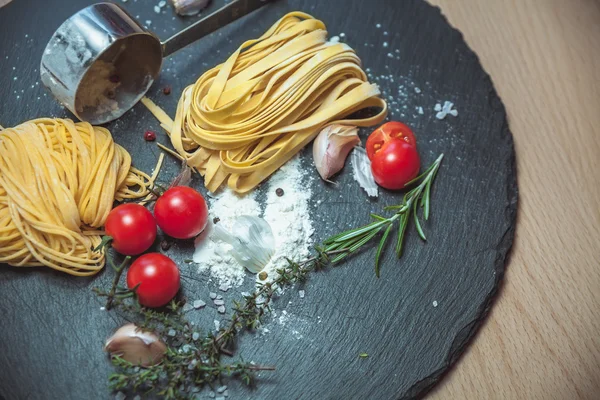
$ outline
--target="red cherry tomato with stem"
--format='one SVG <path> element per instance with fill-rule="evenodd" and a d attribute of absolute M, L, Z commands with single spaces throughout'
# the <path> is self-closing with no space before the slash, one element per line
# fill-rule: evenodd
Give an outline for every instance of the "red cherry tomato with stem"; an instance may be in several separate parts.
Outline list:
<path fill-rule="evenodd" d="M 420 168 L 420 158 L 417 150 L 415 137 L 412 131 L 405 124 L 398 122 L 391 122 L 385 124 L 373 132 L 369 137 L 366 143 L 367 154 L 371 161 L 371 170 L 375 180 L 379 185 L 387 189 L 396 190 L 404 188 L 406 184 L 417 176 Z"/>
<path fill-rule="evenodd" d="M 179 239 L 188 239 L 196 236 L 203 231 L 206 226 L 208 217 L 208 209 L 205 201 L 202 195 L 192 188 L 185 186 L 176 186 L 166 191 L 156 202 L 154 210 L 154 216 L 159 227 L 169 236 Z"/>
<path fill-rule="evenodd" d="M 127 285 L 129 289 L 133 289 L 138 285 L 136 291 L 140 304 L 152 308 L 164 306 L 176 295 L 180 287 L 180 275 L 179 270 L 175 262 L 165 255 L 158 253 L 149 253 L 141 256 L 134 261 L 127 272 Z"/>
<path fill-rule="evenodd" d="M 131 203 L 120 205 L 114 208 L 109 214 L 105 223 L 105 233 L 112 238 L 112 247 L 118 252 L 125 255 L 137 255 L 142 253 L 148 249 L 153 243 L 156 237 L 157 232 L 156 223 L 150 211 L 138 204 Z"/>

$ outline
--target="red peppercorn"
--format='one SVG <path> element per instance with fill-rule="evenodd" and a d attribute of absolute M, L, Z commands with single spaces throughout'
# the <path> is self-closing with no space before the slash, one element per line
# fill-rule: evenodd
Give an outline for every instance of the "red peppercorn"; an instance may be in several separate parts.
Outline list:
<path fill-rule="evenodd" d="M 169 86 L 167 86 L 163 88 L 163 94 L 168 95 L 171 93 L 171 87 Z"/>
<path fill-rule="evenodd" d="M 156 133 L 152 131 L 146 131 L 144 134 L 144 139 L 147 141 L 155 141 L 156 137 Z"/>

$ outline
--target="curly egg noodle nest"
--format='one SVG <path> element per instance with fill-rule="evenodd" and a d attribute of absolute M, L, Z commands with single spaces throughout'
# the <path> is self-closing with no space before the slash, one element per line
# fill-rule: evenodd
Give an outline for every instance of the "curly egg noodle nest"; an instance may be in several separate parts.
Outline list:
<path fill-rule="evenodd" d="M 183 91 L 174 120 L 148 99 L 143 100 L 169 134 L 174 148 L 187 162 L 204 176 L 206 186 L 212 193 L 226 183 L 235 192 L 244 193 L 253 189 L 302 149 L 325 127 L 332 124 L 356 126 L 371 126 L 382 122 L 387 114 L 387 104 L 380 96 L 379 86 L 369 83 L 356 52 L 346 44 L 328 42 L 325 24 L 305 13 L 292 12 L 280 19 L 260 38 L 244 42 L 225 62 L 209 70 Z M 347 118 L 353 113 L 371 107 L 380 109 L 376 114 L 366 118 Z"/>
<path fill-rule="evenodd" d="M 131 166 L 131 157 L 125 149 L 115 143 L 107 129 L 65 119 L 42 118 L 26 122 L 16 127 L 0 130 L 0 262 L 19 267 L 46 266 L 72 275 L 87 276 L 97 273 L 105 264 L 103 251 L 92 251 L 101 241 L 102 227 L 116 200 L 139 198 L 149 195 L 148 189 L 152 183 L 153 178 Z"/>

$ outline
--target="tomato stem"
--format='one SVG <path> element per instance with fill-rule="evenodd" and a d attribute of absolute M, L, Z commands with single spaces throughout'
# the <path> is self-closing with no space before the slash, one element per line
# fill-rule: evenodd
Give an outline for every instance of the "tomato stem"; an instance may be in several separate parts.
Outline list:
<path fill-rule="evenodd" d="M 112 241 L 114 239 L 110 236 L 107 235 L 103 236 L 100 244 L 95 248 L 92 250 L 95 252 L 104 250 Z"/>
<path fill-rule="evenodd" d="M 108 262 L 113 269 L 114 269 L 116 273 L 113 281 L 111 289 L 107 296 L 106 310 L 111 310 L 115 297 L 123 298 L 124 295 L 130 293 L 133 295 L 136 293 L 133 291 L 126 293 L 120 293 L 117 297 L 116 292 L 119 286 L 119 282 L 123 273 L 131 258 L 132 257 L 128 256 L 124 258 L 122 263 L 117 267 L 111 259 L 108 260 Z M 130 297 L 128 294 L 126 297 Z"/>

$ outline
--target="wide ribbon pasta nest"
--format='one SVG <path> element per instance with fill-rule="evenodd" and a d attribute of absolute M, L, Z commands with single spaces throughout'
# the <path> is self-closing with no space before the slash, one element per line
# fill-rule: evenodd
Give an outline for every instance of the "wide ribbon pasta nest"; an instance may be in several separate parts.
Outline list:
<path fill-rule="evenodd" d="M 238 194 L 250 191 L 306 146 L 326 126 L 332 124 L 359 126 L 371 126 L 382 122 L 387 114 L 387 104 L 379 97 L 380 91 L 377 85 L 369 83 L 356 53 L 346 44 L 328 42 L 324 23 L 302 12 L 293 12 L 280 19 L 260 38 L 244 42 L 224 63 L 209 70 L 183 92 L 173 121 L 149 99 L 143 100 L 169 134 L 174 148 L 187 162 L 204 176 L 206 187 L 213 193 L 225 183 Z M 379 111 L 369 117 L 348 119 L 354 112 L 375 106 Z"/>

